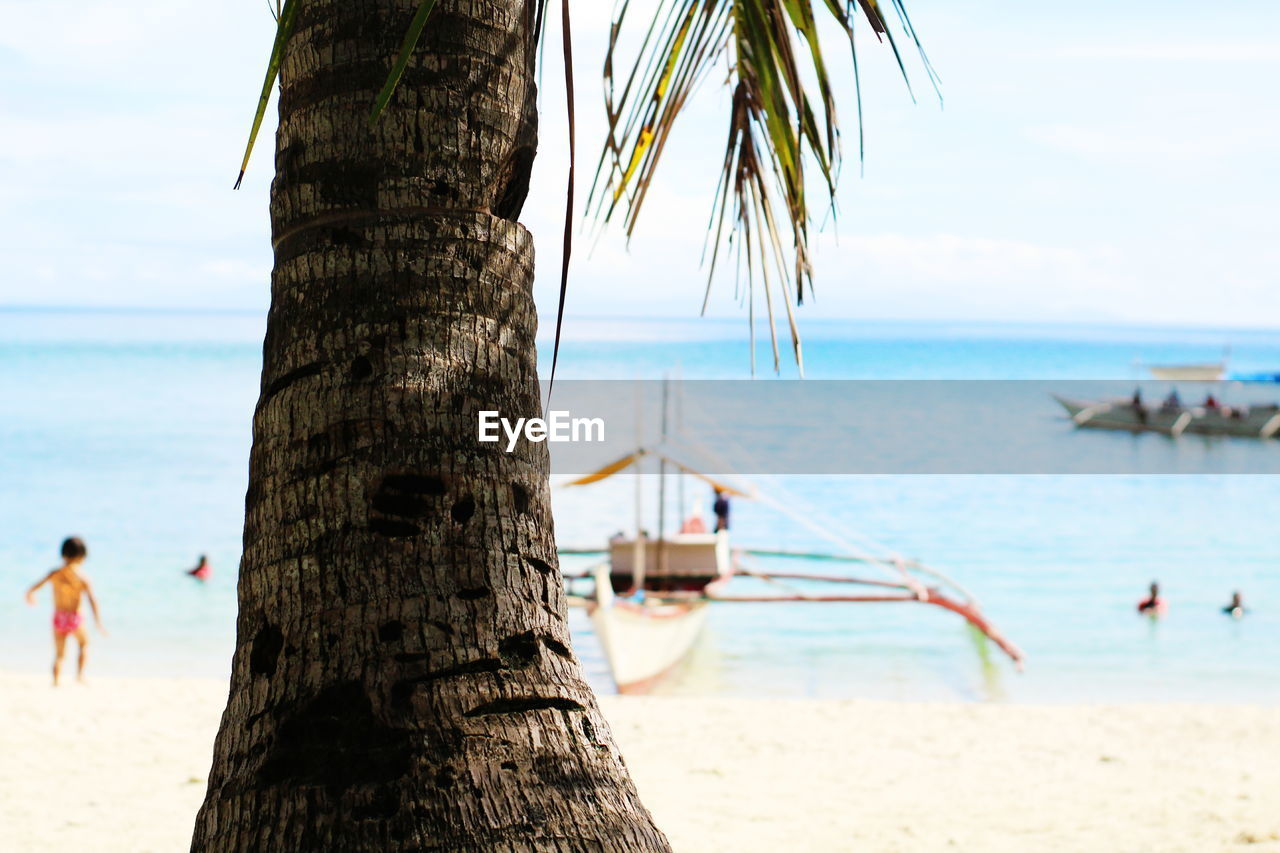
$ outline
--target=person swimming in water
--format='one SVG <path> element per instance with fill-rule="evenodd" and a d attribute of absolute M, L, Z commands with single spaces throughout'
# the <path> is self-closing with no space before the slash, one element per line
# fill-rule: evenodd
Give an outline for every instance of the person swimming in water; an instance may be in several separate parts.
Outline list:
<path fill-rule="evenodd" d="M 203 582 L 207 581 L 211 576 L 212 572 L 212 568 L 204 554 L 199 556 L 197 565 L 193 568 L 186 571 L 187 574 Z"/>
<path fill-rule="evenodd" d="M 69 537 L 62 543 L 61 550 L 64 565 L 51 571 L 27 591 L 26 600 L 29 605 L 36 605 L 36 592 L 46 584 L 50 584 L 53 591 L 54 610 L 52 623 L 54 636 L 55 656 L 52 672 L 54 686 L 58 686 L 68 636 L 74 636 L 78 642 L 77 680 L 83 683 L 88 639 L 80 609 L 82 596 L 88 600 L 98 631 L 106 636 L 100 617 L 98 604 L 88 580 L 78 572 L 87 555 L 87 548 L 79 537 Z"/>
<path fill-rule="evenodd" d="M 1167 609 L 1167 605 L 1164 599 L 1159 595 L 1159 586 L 1158 582 L 1154 581 L 1150 585 L 1148 597 L 1139 602 L 1137 609 L 1140 614 L 1147 615 L 1153 618 L 1157 618 L 1165 613 Z"/>
<path fill-rule="evenodd" d="M 1226 606 L 1222 608 L 1222 611 L 1234 619 L 1242 619 L 1249 611 L 1244 607 L 1241 592 L 1233 591 L 1231 602 Z"/>

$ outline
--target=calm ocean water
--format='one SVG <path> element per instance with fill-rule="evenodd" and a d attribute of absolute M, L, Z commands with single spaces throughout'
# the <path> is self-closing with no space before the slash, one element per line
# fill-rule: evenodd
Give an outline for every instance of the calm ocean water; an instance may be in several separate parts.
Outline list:
<path fill-rule="evenodd" d="M 977 593 L 987 614 L 1028 653 L 1028 668 L 1021 676 L 973 640 L 958 618 L 931 608 L 899 605 L 725 605 L 713 607 L 708 630 L 688 667 L 665 688 L 676 693 L 1029 701 L 1280 701 L 1280 478 L 1224 475 L 1178 476 L 948 476 L 780 477 L 758 485 L 820 508 L 836 523 L 945 569 Z M 0 591 L 0 668 L 38 670 L 48 663 L 48 603 L 25 608 L 22 590 L 56 562 L 56 545 L 70 532 L 85 537 L 110 636 L 96 645 L 95 670 L 110 674 L 219 675 L 227 673 L 234 632 L 235 586 L 251 415 L 256 398 L 262 322 L 257 315 L 0 311 Z M 816 322 L 806 328 L 807 375 L 817 378 L 1007 379 L 1133 379 L 1136 362 L 1214 361 L 1229 344 L 1233 371 L 1280 371 L 1280 332 Z M 573 320 L 566 322 L 561 378 L 656 378 L 677 367 L 686 378 L 744 378 L 750 369 L 743 323 Z M 556 521 L 561 545 L 594 545 L 630 522 L 631 485 L 621 482 L 588 492 L 556 490 Z M 828 549 L 830 544 L 761 506 L 739 502 L 733 511 L 739 545 Z M 1161 580 L 1171 611 L 1159 625 L 1136 617 L 1133 606 L 1153 577 Z M 574 614 L 579 650 L 597 686 L 609 690 L 608 676 L 584 617 Z M 199 553 L 208 553 L 216 573 L 206 586 L 181 575 Z M 1219 613 L 1233 589 L 1242 589 L 1252 614 L 1237 623 Z M 1186 444 L 1188 470 L 1195 470 L 1203 445 Z M 1116 434 L 1115 442 L 1166 441 Z M 766 346 L 760 345 L 760 368 L 769 368 Z"/>

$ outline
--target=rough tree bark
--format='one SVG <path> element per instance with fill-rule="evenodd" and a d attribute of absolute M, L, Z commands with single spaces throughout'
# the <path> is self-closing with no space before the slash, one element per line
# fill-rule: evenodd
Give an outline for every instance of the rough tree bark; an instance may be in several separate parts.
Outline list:
<path fill-rule="evenodd" d="M 418 0 L 304 0 L 284 58 L 271 211 L 276 260 L 247 495 L 237 640 L 230 694 L 191 848 L 197 850 L 665 851 L 669 846 L 642 805 L 571 651 L 553 538 L 545 445 L 523 445 L 510 455 L 476 440 L 478 410 L 495 408 L 510 418 L 540 414 L 535 359 L 531 237 L 518 222 L 536 145 L 533 22 L 535 0 L 441 0 L 390 109 L 372 130 L 367 117 Z"/>

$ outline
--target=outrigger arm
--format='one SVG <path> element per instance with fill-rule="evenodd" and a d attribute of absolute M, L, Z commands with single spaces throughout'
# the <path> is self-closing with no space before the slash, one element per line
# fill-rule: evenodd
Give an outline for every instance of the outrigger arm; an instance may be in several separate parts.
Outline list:
<path fill-rule="evenodd" d="M 794 580 L 853 584 L 878 588 L 902 590 L 902 594 L 837 595 L 811 595 L 800 593 L 785 596 L 722 595 L 709 588 L 706 596 L 711 601 L 733 603 L 795 602 L 829 603 L 844 602 L 852 603 L 899 602 L 932 604 L 960 615 L 998 646 L 1013 662 L 1020 672 L 1023 668 L 1025 656 L 1019 647 L 1003 635 L 982 613 L 976 602 L 955 600 L 936 587 L 928 587 L 923 595 L 919 595 L 913 588 L 901 583 L 883 580 L 801 573 L 773 572 L 745 569 L 740 567 L 734 575 L 775 582 Z"/>

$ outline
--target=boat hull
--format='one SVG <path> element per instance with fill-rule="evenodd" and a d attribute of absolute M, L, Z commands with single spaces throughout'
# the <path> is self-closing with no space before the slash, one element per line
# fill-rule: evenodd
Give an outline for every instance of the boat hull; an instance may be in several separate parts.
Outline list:
<path fill-rule="evenodd" d="M 1201 364 L 1153 365 L 1148 368 L 1153 379 L 1165 381 L 1218 381 L 1224 378 L 1226 370 L 1226 363 L 1205 363 Z"/>
<path fill-rule="evenodd" d="M 590 618 L 620 693 L 629 694 L 646 692 L 665 677 L 688 655 L 704 626 L 706 618 L 706 600 L 653 602 L 616 598 L 607 604 L 590 607 Z"/>
<path fill-rule="evenodd" d="M 1280 433 L 1280 409 L 1273 405 L 1252 408 L 1241 414 L 1232 414 L 1228 409 L 1199 407 L 1178 409 L 1151 408 L 1140 411 L 1127 401 L 1084 401 L 1055 397 L 1075 423 L 1081 428 L 1120 430 L 1134 432 L 1155 432 L 1171 435 L 1179 435 L 1183 433 L 1271 439 Z"/>

